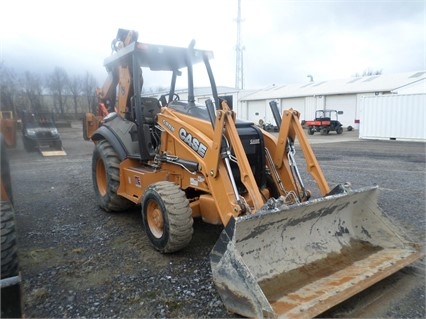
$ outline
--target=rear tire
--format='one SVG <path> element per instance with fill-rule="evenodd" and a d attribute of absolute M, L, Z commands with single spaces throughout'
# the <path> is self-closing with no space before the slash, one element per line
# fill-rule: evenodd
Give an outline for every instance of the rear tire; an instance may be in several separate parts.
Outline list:
<path fill-rule="evenodd" d="M 117 193 L 120 181 L 120 160 L 116 152 L 107 140 L 102 140 L 96 143 L 92 159 L 92 179 L 95 193 L 98 199 L 101 208 L 108 212 L 113 211 L 123 211 L 127 210 L 134 205 L 134 203 L 119 195 Z"/>
<path fill-rule="evenodd" d="M 142 204 L 142 214 L 143 226 L 150 241 L 157 250 L 163 253 L 168 253 L 175 252 L 182 249 L 188 245 L 192 238 L 193 230 L 193 223 L 192 212 L 185 194 L 178 185 L 167 181 L 162 181 L 149 186 L 143 197 Z"/>
<path fill-rule="evenodd" d="M 314 135 L 315 131 L 312 127 L 309 127 L 308 130 L 308 134 L 310 135 Z"/>
<path fill-rule="evenodd" d="M 12 204 L 8 201 L 0 201 L 1 217 L 1 279 L 6 278 L 18 275 L 18 261 L 16 239 L 16 233 L 14 215 L 14 210 Z"/>
<path fill-rule="evenodd" d="M 62 148 L 62 142 L 61 140 L 57 140 L 53 142 L 51 146 L 50 144 L 50 147 L 56 149 L 61 150 Z"/>

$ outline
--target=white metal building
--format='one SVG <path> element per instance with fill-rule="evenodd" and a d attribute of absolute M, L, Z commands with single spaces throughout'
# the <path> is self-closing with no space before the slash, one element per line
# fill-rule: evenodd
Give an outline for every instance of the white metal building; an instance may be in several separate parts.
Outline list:
<path fill-rule="evenodd" d="M 239 99 L 237 110 L 238 117 L 250 120 L 256 123 L 261 119 L 266 123 L 274 123 L 273 117 L 269 107 L 269 102 L 274 99 L 278 104 L 281 110 L 292 108 L 301 112 L 301 120 L 312 120 L 315 114 L 315 110 L 322 109 L 335 109 L 339 111 L 343 111 L 343 115 L 339 115 L 339 121 L 345 126 L 351 126 L 359 130 L 360 118 L 360 107 L 362 99 L 367 96 L 380 96 L 398 94 L 403 91 L 410 92 L 423 93 L 418 91 L 424 89 L 426 81 L 426 71 L 419 71 L 388 75 L 380 75 L 333 80 L 298 84 L 276 85 L 257 91 Z"/>
<path fill-rule="evenodd" d="M 275 124 L 270 108 L 269 102 L 273 100 L 277 102 L 281 112 L 285 109 L 292 108 L 301 112 L 301 121 L 314 119 L 316 109 L 333 109 L 344 112 L 339 117 L 339 121 L 346 127 L 351 126 L 359 130 L 360 138 L 385 139 L 426 140 L 426 117 L 426 71 L 418 71 L 389 75 L 380 75 L 297 84 L 275 85 L 259 90 L 244 90 L 240 91 L 234 88 L 221 86 L 217 87 L 219 96 L 225 97 L 230 101 L 239 118 L 251 121 L 257 124 L 261 120 L 265 123 Z M 196 102 L 204 104 L 207 99 L 212 98 L 211 87 L 193 88 Z M 176 90 L 182 100 L 187 100 L 187 90 Z M 157 91 L 156 96 L 162 93 Z"/>

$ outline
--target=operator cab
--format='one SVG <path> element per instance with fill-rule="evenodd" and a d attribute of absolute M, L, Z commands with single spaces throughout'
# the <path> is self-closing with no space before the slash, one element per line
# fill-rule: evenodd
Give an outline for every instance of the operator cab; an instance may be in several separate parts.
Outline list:
<path fill-rule="evenodd" d="M 167 106 L 170 108 L 183 114 L 185 114 L 201 119 L 208 121 L 210 120 L 206 106 L 200 103 L 189 103 L 188 101 L 180 100 L 174 100 Z M 248 121 L 236 118 L 236 128 L 242 127 L 246 127 L 254 125 L 253 121 Z"/>

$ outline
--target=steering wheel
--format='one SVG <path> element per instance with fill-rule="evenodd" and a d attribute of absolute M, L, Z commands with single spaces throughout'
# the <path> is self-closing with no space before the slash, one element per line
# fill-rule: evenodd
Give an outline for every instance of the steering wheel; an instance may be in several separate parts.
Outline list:
<path fill-rule="evenodd" d="M 160 99 L 159 99 L 162 106 L 167 106 L 168 102 L 167 104 L 167 99 L 169 96 L 169 94 L 164 94 L 160 96 Z M 174 93 L 173 93 L 172 97 L 172 101 L 176 101 L 181 99 L 180 98 L 178 94 Z"/>

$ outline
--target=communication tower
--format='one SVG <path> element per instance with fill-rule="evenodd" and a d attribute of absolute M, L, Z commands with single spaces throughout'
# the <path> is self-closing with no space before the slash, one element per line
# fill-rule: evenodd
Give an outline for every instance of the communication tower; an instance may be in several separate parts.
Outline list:
<path fill-rule="evenodd" d="M 241 24 L 243 20 L 242 21 L 241 14 L 241 0 L 238 0 L 238 14 L 236 19 L 237 25 L 237 32 L 236 49 L 235 47 L 236 53 L 236 70 L 235 87 L 238 89 L 243 89 L 244 87 L 244 73 L 243 56 L 243 52 L 245 48 L 242 46 L 241 35 Z"/>

